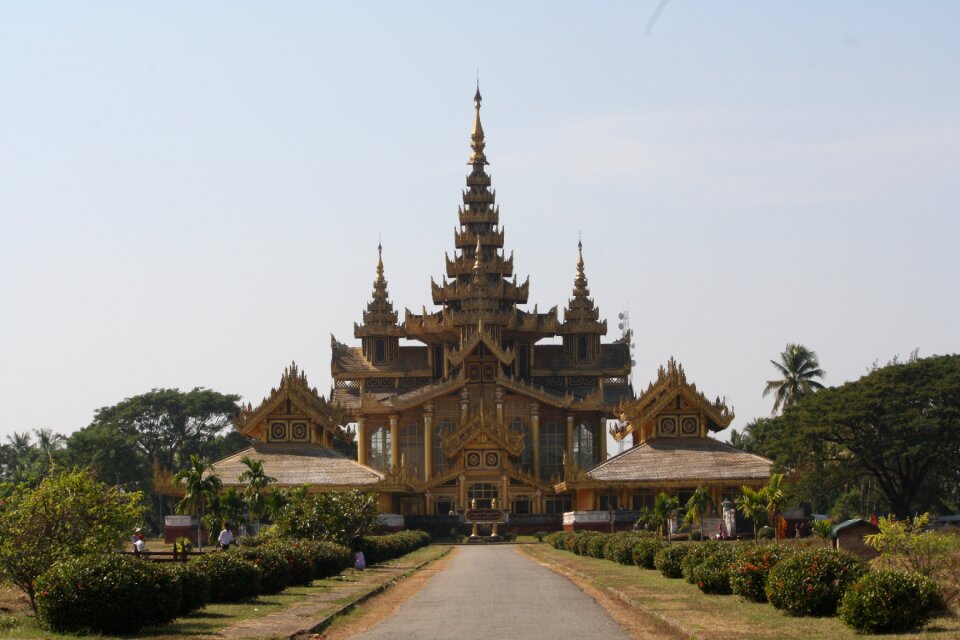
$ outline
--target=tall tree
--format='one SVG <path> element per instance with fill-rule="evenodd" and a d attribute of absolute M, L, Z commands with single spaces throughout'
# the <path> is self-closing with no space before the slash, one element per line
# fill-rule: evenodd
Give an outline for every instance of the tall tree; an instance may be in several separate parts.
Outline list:
<path fill-rule="evenodd" d="M 780 451 L 802 464 L 814 463 L 851 465 L 873 478 L 891 510 L 901 517 L 943 506 L 951 495 L 956 495 L 960 475 L 957 463 L 960 458 L 960 354 L 926 358 L 880 368 L 853 382 L 821 391 L 803 400 L 775 421 L 780 425 Z"/>
<path fill-rule="evenodd" d="M 742 495 L 736 498 L 736 505 L 738 510 L 747 518 L 751 520 L 753 524 L 754 538 L 755 544 L 758 540 L 758 522 L 765 514 L 767 502 L 761 491 L 756 490 L 744 485 L 742 488 Z"/>
<path fill-rule="evenodd" d="M 649 517 L 650 524 L 655 527 L 658 534 L 670 541 L 669 530 L 669 522 L 676 515 L 679 508 L 679 498 L 675 496 L 669 496 L 665 493 L 661 491 L 657 496 L 652 510 Z"/>
<path fill-rule="evenodd" d="M 774 393 L 774 404 L 770 415 L 776 415 L 780 410 L 784 410 L 793 405 L 803 396 L 824 388 L 818 379 L 825 377 L 825 373 L 820 367 L 816 353 L 800 344 L 787 344 L 786 348 L 780 355 L 780 361 L 770 361 L 783 378 L 767 381 L 763 394 L 765 398 L 769 393 Z"/>
<path fill-rule="evenodd" d="M 189 464 L 175 475 L 174 479 L 176 483 L 185 485 L 185 494 L 178 506 L 178 513 L 192 513 L 198 516 L 198 524 L 197 543 L 198 549 L 202 551 L 202 536 L 201 531 L 206 508 L 209 503 L 217 499 L 222 483 L 218 477 L 212 474 L 212 466 L 195 454 L 190 457 Z"/>
<path fill-rule="evenodd" d="M 269 484 L 276 482 L 276 479 L 265 474 L 263 460 L 254 460 L 244 455 L 239 461 L 248 468 L 240 474 L 239 481 L 246 483 L 243 494 L 251 517 L 256 522 L 256 526 L 258 530 L 260 521 L 267 509 L 266 499 L 264 492 Z"/>
<path fill-rule="evenodd" d="M 782 528 L 780 525 L 780 515 L 787 503 L 787 497 L 782 486 L 783 478 L 783 474 L 772 474 L 767 484 L 761 491 L 761 495 L 765 503 L 765 509 L 768 523 L 773 526 L 776 532 L 776 538 L 778 541 L 782 539 Z"/>
<path fill-rule="evenodd" d="M 170 469 L 179 469 L 191 455 L 210 457 L 212 446 L 221 432 L 230 425 L 237 412 L 239 395 L 223 394 L 203 388 L 196 388 L 188 392 L 182 392 L 177 389 L 155 389 L 147 393 L 128 398 L 115 405 L 98 409 L 90 427 L 103 426 L 134 438 L 137 449 L 147 457 Z"/>

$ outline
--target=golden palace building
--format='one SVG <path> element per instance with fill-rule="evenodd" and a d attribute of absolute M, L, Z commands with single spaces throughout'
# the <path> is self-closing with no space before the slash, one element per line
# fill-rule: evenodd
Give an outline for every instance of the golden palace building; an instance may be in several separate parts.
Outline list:
<path fill-rule="evenodd" d="M 630 334 L 605 342 L 608 326 L 590 297 L 582 244 L 578 248 L 571 296 L 562 312 L 526 309 L 530 279 L 518 280 L 512 256 L 504 253 L 505 236 L 487 166 L 479 89 L 475 96 L 470 159 L 452 252 L 445 260 L 445 278 L 431 284 L 432 311 L 398 313 L 390 299 L 382 249 L 378 253 L 372 296 L 355 327 L 353 344 L 331 339 L 333 388 L 329 400 L 320 396 L 294 364 L 284 372 L 279 386 L 257 407 L 247 406 L 236 419 L 236 427 L 256 442 L 251 448 L 213 464 L 225 487 L 238 486 L 242 455 L 264 460 L 265 471 L 283 488 L 308 484 L 313 491 L 357 489 L 379 492 L 381 513 L 402 515 L 407 525 L 431 528 L 428 521 L 449 522 L 470 507 L 502 509 L 509 529 L 620 528 L 633 524 L 638 508 L 651 505 L 660 490 L 682 498 L 699 486 L 710 486 L 717 507 L 744 484 L 759 486 L 769 478 L 771 461 L 739 451 L 708 436 L 728 426 L 734 415 L 721 400 L 710 401 L 686 380 L 682 367 L 671 360 L 645 392 L 636 398 L 630 383 Z M 334 450 L 333 441 L 345 433 L 329 418 L 336 405 L 346 412 L 356 438 L 357 460 L 351 460 Z M 618 418 L 612 434 L 634 446 L 608 460 L 607 422 Z"/>

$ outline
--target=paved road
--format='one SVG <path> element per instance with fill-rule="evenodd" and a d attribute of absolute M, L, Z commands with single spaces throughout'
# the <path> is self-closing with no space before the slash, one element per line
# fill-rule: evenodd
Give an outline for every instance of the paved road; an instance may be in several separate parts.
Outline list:
<path fill-rule="evenodd" d="M 630 640 L 626 634 L 595 601 L 566 579 L 541 566 L 511 546 L 461 546 L 446 570 L 432 578 L 421 591 L 401 606 L 396 613 L 352 640 L 516 640 L 565 639 Z"/>

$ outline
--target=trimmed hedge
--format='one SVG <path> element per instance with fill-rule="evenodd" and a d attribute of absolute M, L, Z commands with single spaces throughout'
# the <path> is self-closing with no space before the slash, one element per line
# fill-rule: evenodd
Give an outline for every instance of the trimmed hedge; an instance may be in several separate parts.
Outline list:
<path fill-rule="evenodd" d="M 633 550 L 637 543 L 643 540 L 652 539 L 650 534 L 628 531 L 624 531 L 610 534 L 606 537 L 606 543 L 604 549 L 604 558 L 611 561 L 626 565 L 634 564 L 633 555 Z"/>
<path fill-rule="evenodd" d="M 292 578 L 291 562 L 288 558 L 288 553 L 292 552 L 290 545 L 261 545 L 259 546 L 244 546 L 230 549 L 228 553 L 238 556 L 256 566 L 261 571 L 261 594 L 273 594 L 281 592 L 291 584 Z"/>
<path fill-rule="evenodd" d="M 130 556 L 115 554 L 106 554 L 67 559 L 56 563 L 36 581 L 38 616 L 42 625 L 50 630 L 75 632 L 85 630 L 114 634 L 130 634 L 146 626 L 168 623 L 178 615 L 181 597 L 180 584 L 171 572 L 156 564 Z"/>
<path fill-rule="evenodd" d="M 631 551 L 633 563 L 642 569 L 655 569 L 654 560 L 656 553 L 667 546 L 665 542 L 653 537 L 647 537 L 634 544 Z"/>
<path fill-rule="evenodd" d="M 359 547 L 363 552 L 367 565 L 381 563 L 401 556 L 428 545 L 431 541 L 430 535 L 423 531 L 415 530 L 408 530 L 395 533 L 377 536 L 363 536 L 359 542 Z"/>
<path fill-rule="evenodd" d="M 793 615 L 825 616 L 834 614 L 838 604 L 845 591 L 867 571 L 867 566 L 862 560 L 848 553 L 821 549 L 803 551 L 781 561 L 771 569 L 767 580 L 766 595 L 771 605 Z"/>
<path fill-rule="evenodd" d="M 204 608 L 209 600 L 210 582 L 206 574 L 194 564 L 176 562 L 163 566 L 171 572 L 180 587 L 181 595 L 180 605 L 176 616 L 182 616 Z"/>
<path fill-rule="evenodd" d="M 709 557 L 721 552 L 721 547 L 724 543 L 717 541 L 710 541 L 702 543 L 688 545 L 688 551 L 681 561 L 682 574 L 685 580 L 692 584 L 696 583 L 693 573 L 693 568 L 702 563 Z"/>
<path fill-rule="evenodd" d="M 655 554 L 654 559 L 654 563 L 655 567 L 664 577 L 676 579 L 682 577 L 682 568 L 681 563 L 689 549 L 687 545 L 669 544 Z"/>
<path fill-rule="evenodd" d="M 763 603 L 768 602 L 765 590 L 770 569 L 782 560 L 795 553 L 794 548 L 785 544 L 751 546 L 742 548 L 730 568 L 730 585 L 732 593 L 748 600 Z"/>
<path fill-rule="evenodd" d="M 189 564 L 193 564 L 208 577 L 210 585 L 210 602 L 230 602 L 248 599 L 258 596 L 261 592 L 262 571 L 258 567 L 233 552 L 223 552 L 206 554 L 191 560 Z"/>
<path fill-rule="evenodd" d="M 918 628 L 930 619 L 945 610 L 946 606 L 938 585 L 933 580 L 918 574 L 881 569 L 865 574 L 845 592 L 838 610 L 839 619 L 845 624 L 861 632 L 879 633 L 909 631 Z"/>

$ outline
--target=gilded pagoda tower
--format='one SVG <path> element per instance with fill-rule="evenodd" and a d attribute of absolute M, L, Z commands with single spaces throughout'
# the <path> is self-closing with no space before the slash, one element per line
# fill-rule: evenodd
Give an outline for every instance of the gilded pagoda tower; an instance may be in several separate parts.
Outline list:
<path fill-rule="evenodd" d="M 353 332 L 361 346 L 348 346 L 332 338 L 333 401 L 349 411 L 357 426 L 358 462 L 385 474 L 380 489 L 393 495 L 393 510 L 406 515 L 459 512 L 474 501 L 483 508 L 496 503 L 515 516 L 569 511 L 573 494 L 556 491 L 566 474 L 606 461 L 606 420 L 616 416 L 619 402 L 634 398 L 628 380 L 630 360 L 628 341 L 601 342 L 607 328 L 589 295 L 581 243 L 572 295 L 561 323 L 556 306 L 544 313 L 524 309 L 529 296 L 530 278 L 519 282 L 514 270 L 514 257 L 504 252 L 505 235 L 488 166 L 485 135 L 481 120 L 482 97 L 478 89 L 474 97 L 475 112 L 470 139 L 469 169 L 453 236 L 454 251 L 445 255 L 445 273 L 438 283 L 431 278 L 431 298 L 435 310 L 405 311 L 402 324 L 389 299 L 380 246 L 372 298 Z"/>

